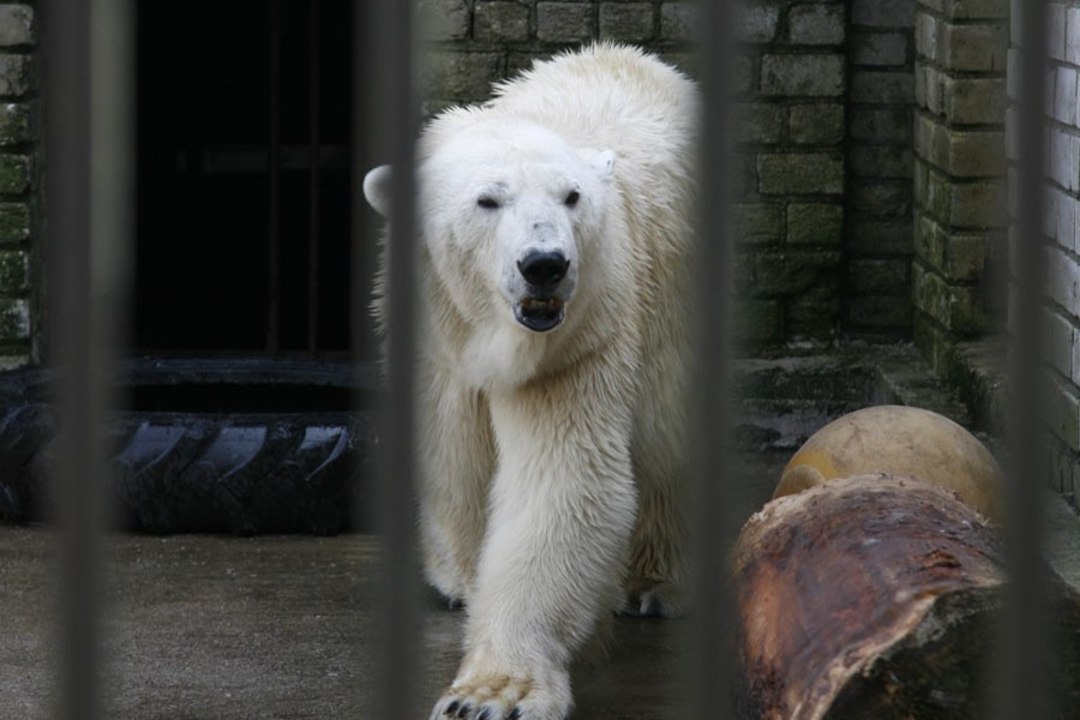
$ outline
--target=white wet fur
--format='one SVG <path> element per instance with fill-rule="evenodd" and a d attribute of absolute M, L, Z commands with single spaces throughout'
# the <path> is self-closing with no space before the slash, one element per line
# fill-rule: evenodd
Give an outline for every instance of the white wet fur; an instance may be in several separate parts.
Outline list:
<path fill-rule="evenodd" d="M 421 450 L 420 526 L 427 579 L 446 597 L 464 600 L 468 612 L 462 665 L 451 686 L 434 707 L 433 718 L 468 705 L 463 717 L 505 718 L 515 711 L 524 720 L 561 720 L 573 707 L 568 665 L 604 619 L 627 602 L 664 613 L 679 612 L 687 570 L 682 547 L 686 529 L 682 484 L 686 476 L 684 395 L 688 371 L 690 221 L 694 214 L 693 161 L 697 101 L 693 85 L 674 69 L 633 48 L 600 44 L 544 62 L 498 87 L 491 103 L 446 111 L 427 125 L 418 148 L 421 316 L 417 431 Z M 556 292 L 565 309 L 565 321 L 549 332 L 533 332 L 516 321 L 513 308 L 530 292 L 516 265 L 530 250 L 560 251 L 571 263 Z M 389 171 L 378 167 L 365 177 L 364 194 L 375 209 L 386 215 Z M 377 284 L 376 313 L 390 331 L 394 325 L 381 315 L 385 265 Z M 497 208 L 481 207 L 480 197 L 496 202 Z"/>

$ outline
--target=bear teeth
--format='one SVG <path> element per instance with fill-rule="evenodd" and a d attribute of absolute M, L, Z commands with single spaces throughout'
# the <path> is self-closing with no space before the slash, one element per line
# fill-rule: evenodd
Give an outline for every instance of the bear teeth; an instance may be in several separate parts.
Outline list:
<path fill-rule="evenodd" d="M 523 309 L 530 311 L 552 311 L 557 309 L 561 304 L 559 300 L 555 298 L 546 299 L 526 298 L 521 303 Z"/>

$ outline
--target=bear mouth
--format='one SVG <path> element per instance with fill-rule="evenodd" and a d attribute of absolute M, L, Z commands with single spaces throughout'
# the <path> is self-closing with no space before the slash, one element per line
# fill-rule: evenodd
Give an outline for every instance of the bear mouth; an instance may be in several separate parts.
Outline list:
<path fill-rule="evenodd" d="M 554 297 L 548 298 L 527 297 L 515 306 L 515 316 L 518 322 L 530 330 L 537 332 L 546 332 L 553 329 L 563 322 L 564 316 L 564 304 L 562 300 Z"/>

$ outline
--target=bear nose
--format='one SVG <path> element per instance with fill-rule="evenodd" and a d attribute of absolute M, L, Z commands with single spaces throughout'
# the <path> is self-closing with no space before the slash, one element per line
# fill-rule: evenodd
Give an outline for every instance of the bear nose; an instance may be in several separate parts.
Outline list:
<path fill-rule="evenodd" d="M 542 288 L 554 286 L 565 277 L 570 264 L 569 260 L 560 252 L 556 251 L 547 252 L 533 251 L 517 262 L 517 266 L 521 274 L 530 285 Z"/>

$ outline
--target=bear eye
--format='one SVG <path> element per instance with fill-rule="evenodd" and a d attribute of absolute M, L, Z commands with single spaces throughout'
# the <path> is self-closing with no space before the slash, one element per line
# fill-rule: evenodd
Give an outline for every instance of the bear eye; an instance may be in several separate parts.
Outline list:
<path fill-rule="evenodd" d="M 566 197 L 564 203 L 569 207 L 574 207 L 578 202 L 580 198 L 580 193 L 576 190 L 572 190 Z"/>
<path fill-rule="evenodd" d="M 485 209 L 497 209 L 499 205 L 498 201 L 491 197 L 487 196 L 481 196 L 477 201 L 478 206 Z"/>

